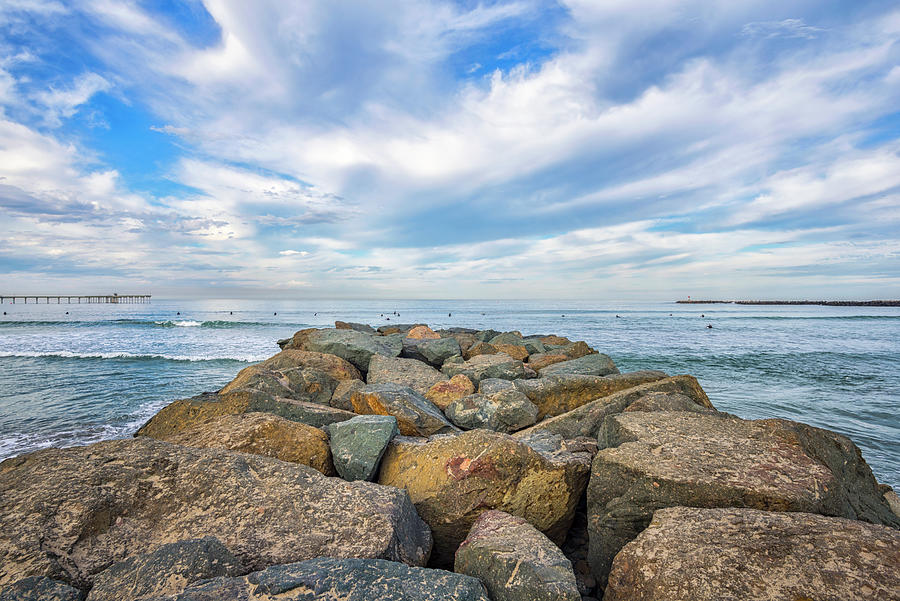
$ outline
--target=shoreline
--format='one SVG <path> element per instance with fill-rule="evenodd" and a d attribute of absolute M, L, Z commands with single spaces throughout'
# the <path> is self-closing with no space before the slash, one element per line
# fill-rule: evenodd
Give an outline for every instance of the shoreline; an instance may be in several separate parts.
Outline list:
<path fill-rule="evenodd" d="M 725 304 L 748 305 L 768 305 L 773 306 L 784 305 L 788 306 L 792 305 L 799 306 L 807 305 L 816 306 L 863 307 L 900 307 L 900 300 L 882 300 L 860 301 L 813 301 L 809 300 L 795 301 L 759 300 L 676 300 L 675 304 Z"/>

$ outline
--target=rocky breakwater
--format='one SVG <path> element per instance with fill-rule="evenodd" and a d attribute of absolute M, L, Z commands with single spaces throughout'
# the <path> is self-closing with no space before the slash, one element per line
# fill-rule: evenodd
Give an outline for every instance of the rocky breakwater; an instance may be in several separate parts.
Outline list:
<path fill-rule="evenodd" d="M 140 428 L 133 439 L 31 453 L 0 463 L 0 601 L 29 599 L 181 601 L 257 599 L 381 601 L 435 599 L 491 601 L 606 599 L 898 599 L 897 566 L 900 556 L 896 494 L 876 481 L 853 443 L 837 434 L 782 420 L 748 421 L 717 412 L 695 378 L 647 370 L 622 374 L 609 355 L 563 337 L 458 328 L 434 331 L 424 324 L 382 326 L 337 322 L 334 329 L 306 329 L 279 343 L 283 351 L 243 370 L 223 389 L 172 402 Z"/>

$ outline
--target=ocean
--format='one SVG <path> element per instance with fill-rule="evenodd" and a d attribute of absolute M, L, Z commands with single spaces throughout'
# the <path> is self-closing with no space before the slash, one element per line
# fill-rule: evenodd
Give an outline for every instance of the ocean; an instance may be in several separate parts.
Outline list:
<path fill-rule="evenodd" d="M 860 448 L 879 481 L 900 488 L 900 308 L 789 306 L 682 305 L 671 302 L 621 303 L 578 301 L 470 301 L 402 300 L 354 301 L 176 300 L 155 299 L 149 304 L 3 304 L 0 320 L 0 459 L 49 446 L 69 446 L 128 436 L 168 402 L 223 387 L 243 367 L 278 352 L 277 341 L 304 327 L 331 327 L 335 320 L 362 322 L 377 326 L 388 322 L 427 323 L 435 329 L 454 326 L 520 331 L 525 334 L 557 334 L 584 341 L 613 358 L 621 370 L 660 369 L 672 375 L 686 373 L 696 376 L 718 409 L 751 419 L 782 417 L 847 434 Z"/>

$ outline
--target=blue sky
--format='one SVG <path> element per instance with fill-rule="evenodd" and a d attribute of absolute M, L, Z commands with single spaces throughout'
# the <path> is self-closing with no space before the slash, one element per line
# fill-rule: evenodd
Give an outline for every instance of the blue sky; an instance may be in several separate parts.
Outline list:
<path fill-rule="evenodd" d="M 217 0 L 174 2 L 3 0 L 0 11 L 0 287 L 7 293 L 150 292 L 159 295 L 326 297 L 674 299 L 686 296 L 730 298 L 900 298 L 900 10 L 895 2 L 758 0 L 726 2 L 659 0 L 302 2 Z"/>

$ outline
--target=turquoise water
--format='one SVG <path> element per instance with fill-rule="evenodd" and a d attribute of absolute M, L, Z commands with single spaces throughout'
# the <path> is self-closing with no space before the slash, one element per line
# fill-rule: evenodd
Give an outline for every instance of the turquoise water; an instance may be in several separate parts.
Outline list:
<path fill-rule="evenodd" d="M 47 446 L 68 446 L 128 435 L 169 401 L 222 387 L 244 366 L 277 353 L 276 341 L 302 328 L 331 326 L 336 319 L 380 325 L 387 322 L 383 314 L 403 323 L 425 322 L 435 328 L 457 326 L 563 335 L 584 341 L 613 357 L 621 370 L 660 369 L 672 374 L 687 373 L 697 376 L 717 408 L 748 418 L 785 417 L 849 435 L 859 446 L 880 481 L 900 487 L 900 308 L 734 306 L 730 305 L 677 305 L 673 303 L 594 303 L 583 301 L 363 301 L 155 300 L 150 305 L 3 304 L 0 319 L 0 459 Z"/>

